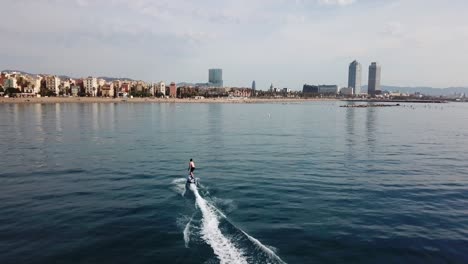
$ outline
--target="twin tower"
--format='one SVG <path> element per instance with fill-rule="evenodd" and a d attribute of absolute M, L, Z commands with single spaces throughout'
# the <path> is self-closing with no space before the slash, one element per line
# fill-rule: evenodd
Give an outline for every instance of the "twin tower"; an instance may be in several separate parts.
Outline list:
<path fill-rule="evenodd" d="M 381 66 L 376 62 L 372 62 L 369 68 L 368 90 L 368 94 L 373 97 L 381 93 L 381 88 L 380 84 L 381 76 Z M 348 86 L 349 88 L 353 88 L 353 95 L 357 95 L 361 94 L 361 82 L 362 68 L 360 63 L 355 60 L 351 63 L 349 67 Z"/>

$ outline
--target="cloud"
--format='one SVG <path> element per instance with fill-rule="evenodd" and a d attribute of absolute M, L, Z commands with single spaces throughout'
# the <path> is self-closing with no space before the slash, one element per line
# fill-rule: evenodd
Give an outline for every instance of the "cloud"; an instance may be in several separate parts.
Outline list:
<path fill-rule="evenodd" d="M 174 0 L 3 0 L 4 11 L 0 25 L 0 35 L 9 41 L 0 41 L 0 68 L 21 68 L 34 72 L 66 73 L 74 76 L 97 75 L 126 75 L 150 81 L 160 79 L 186 81 L 205 81 L 207 68 L 214 66 L 224 68 L 226 84 L 243 86 L 256 79 L 259 87 L 272 83 L 298 89 L 304 82 L 346 84 L 347 64 L 357 58 L 364 66 L 373 61 L 380 61 L 385 70 L 383 76 L 387 84 L 450 86 L 468 84 L 468 75 L 456 73 L 466 68 L 466 57 L 459 54 L 468 54 L 468 28 L 464 20 L 464 14 L 468 13 L 468 3 L 464 0 L 453 0 L 449 6 L 440 0 L 295 0 L 202 0 L 196 1 Z M 450 65 L 441 69 L 440 65 Z"/>
<path fill-rule="evenodd" d="M 388 22 L 385 26 L 384 30 L 381 32 L 384 36 L 397 37 L 402 37 L 404 34 L 403 27 L 401 23 L 400 22 L 392 21 L 393 22 Z"/>
<path fill-rule="evenodd" d="M 318 0 L 318 3 L 324 5 L 332 5 L 345 6 L 353 4 L 356 1 L 354 0 Z"/>
<path fill-rule="evenodd" d="M 86 0 L 76 0 L 76 4 L 81 7 L 85 7 L 89 5 L 89 2 Z"/>

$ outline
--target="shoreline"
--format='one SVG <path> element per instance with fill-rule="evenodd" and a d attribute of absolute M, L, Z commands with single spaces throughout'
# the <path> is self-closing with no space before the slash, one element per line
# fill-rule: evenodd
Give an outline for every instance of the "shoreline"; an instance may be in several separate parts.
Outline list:
<path fill-rule="evenodd" d="M 185 103 L 193 103 L 197 104 L 204 103 L 243 104 L 258 104 L 273 103 L 294 104 L 306 102 L 322 102 L 371 103 L 445 103 L 450 102 L 445 100 L 379 100 L 371 99 L 367 100 L 357 99 L 331 98 L 236 98 L 232 99 L 224 98 L 210 98 L 200 99 L 186 98 L 182 99 L 178 98 L 129 98 L 125 99 L 121 98 L 85 97 L 32 97 L 28 98 L 14 97 L 10 98 L 0 97 L 0 104 L 36 104 L 79 103 Z"/>
<path fill-rule="evenodd" d="M 38 97 L 30 98 L 8 98 L 0 97 L 0 104 L 38 104 L 36 103 L 45 104 L 68 103 L 229 103 L 238 104 L 261 103 L 297 103 L 319 101 L 341 101 L 340 99 L 330 98 L 307 99 L 301 98 L 238 98 L 234 99 L 220 98 L 192 99 L 188 98 L 184 99 L 178 99 L 170 98 L 172 99 L 152 98 L 129 98 L 125 99 L 121 98 L 112 98 L 90 97 L 46 97 L 36 98 Z"/>

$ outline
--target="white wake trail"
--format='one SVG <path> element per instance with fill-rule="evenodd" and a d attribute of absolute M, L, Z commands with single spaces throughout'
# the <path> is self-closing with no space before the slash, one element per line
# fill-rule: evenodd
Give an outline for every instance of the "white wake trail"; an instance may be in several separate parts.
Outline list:
<path fill-rule="evenodd" d="M 203 216 L 202 225 L 202 237 L 212 248 L 220 261 L 221 264 L 227 263 L 240 264 L 248 263 L 241 250 L 237 249 L 233 243 L 229 239 L 224 236 L 219 228 L 219 220 L 217 216 L 215 211 L 209 205 L 206 200 L 201 197 L 195 184 L 190 184 L 190 188 L 193 192 L 196 198 L 196 203 L 198 207 L 201 211 Z"/>
<path fill-rule="evenodd" d="M 231 223 L 234 227 L 242 232 L 250 241 L 254 243 L 254 245 L 261 249 L 264 252 L 271 258 L 275 260 L 279 263 L 285 264 L 286 262 L 283 261 L 279 256 L 275 254 L 275 252 L 263 244 L 258 240 L 255 238 L 251 236 L 243 230 L 235 225 Z M 214 209 L 222 216 L 226 219 L 227 219 L 227 216 L 218 209 L 216 208 Z"/>
<path fill-rule="evenodd" d="M 260 241 L 253 237 L 249 235 L 245 232 L 243 230 L 239 229 L 243 234 L 259 248 L 266 253 L 269 257 L 274 259 L 278 262 L 284 264 L 286 263 L 269 248 L 261 243 Z"/>
<path fill-rule="evenodd" d="M 181 196 L 184 196 L 186 191 L 186 186 L 185 188 L 186 180 L 184 179 L 176 179 L 172 181 L 172 183 L 174 187 L 174 191 L 181 194 Z"/>
<path fill-rule="evenodd" d="M 189 248 L 190 236 L 190 228 L 193 217 L 192 215 L 192 217 L 187 224 L 184 229 L 183 233 L 184 237 L 185 245 L 186 248 Z"/>

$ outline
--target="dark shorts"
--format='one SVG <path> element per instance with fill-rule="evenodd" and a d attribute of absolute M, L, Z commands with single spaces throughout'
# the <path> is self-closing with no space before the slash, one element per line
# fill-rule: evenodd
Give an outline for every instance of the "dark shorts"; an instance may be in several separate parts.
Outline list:
<path fill-rule="evenodd" d="M 190 172 L 193 172 L 195 169 L 195 167 L 191 167 L 190 170 Z"/>

